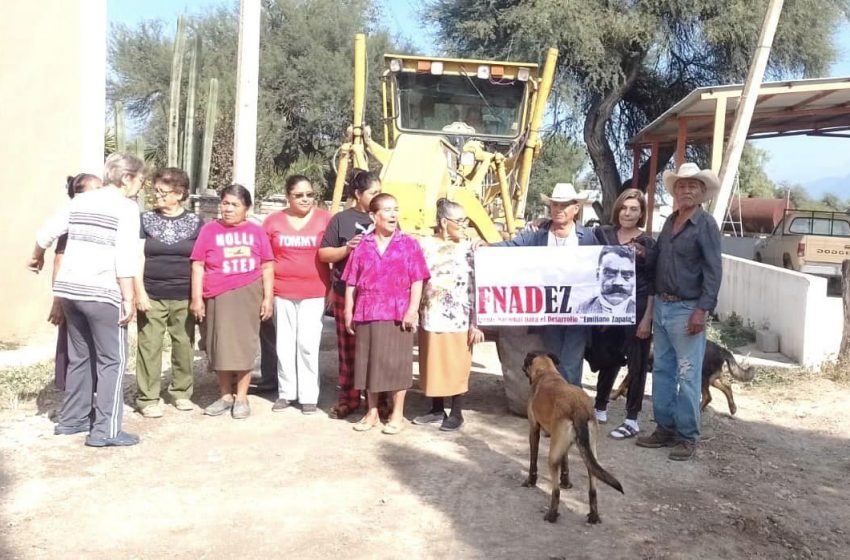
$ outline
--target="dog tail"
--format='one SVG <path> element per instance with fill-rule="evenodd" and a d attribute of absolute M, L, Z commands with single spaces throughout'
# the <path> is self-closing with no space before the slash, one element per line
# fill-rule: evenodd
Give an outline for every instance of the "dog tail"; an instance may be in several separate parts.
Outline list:
<path fill-rule="evenodd" d="M 732 376 L 739 381 L 744 382 L 749 382 L 753 380 L 756 372 L 754 367 L 743 367 L 738 364 L 734 356 L 730 352 L 726 358 L 726 364 Z"/>
<path fill-rule="evenodd" d="M 577 445 L 584 460 L 592 475 L 622 493 L 624 493 L 621 483 L 612 475 L 603 468 L 598 462 L 591 449 L 588 424 L 589 420 L 575 424 L 576 436 Z"/>

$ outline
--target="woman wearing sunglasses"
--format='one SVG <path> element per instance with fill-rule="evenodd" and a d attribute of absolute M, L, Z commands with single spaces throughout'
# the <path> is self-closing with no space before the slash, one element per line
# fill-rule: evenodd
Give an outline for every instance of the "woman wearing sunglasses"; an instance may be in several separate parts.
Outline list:
<path fill-rule="evenodd" d="M 163 339 L 167 330 L 171 341 L 172 379 L 168 391 L 173 406 L 179 411 L 192 411 L 194 343 L 195 320 L 189 309 L 191 297 L 191 254 L 203 223 L 200 217 L 184 208 L 183 203 L 188 199 L 190 187 L 188 175 L 180 168 L 169 167 L 156 171 L 152 180 L 156 208 L 141 215 L 141 235 L 144 249 L 143 274 L 136 278 L 138 343 L 136 379 L 138 388 L 136 405 L 144 418 L 159 418 L 164 415 L 160 402 L 162 370 Z"/>
<path fill-rule="evenodd" d="M 330 267 L 318 259 L 318 250 L 331 216 L 327 211 L 316 207 L 316 194 L 309 179 L 301 175 L 293 175 L 287 179 L 285 185 L 288 207 L 269 216 L 263 224 L 270 241 L 275 259 L 275 271 L 274 290 L 278 384 L 278 398 L 271 409 L 276 412 L 284 410 L 297 401 L 303 414 L 316 413 L 319 394 L 319 375 L 318 362 L 323 312 L 329 300 Z"/>

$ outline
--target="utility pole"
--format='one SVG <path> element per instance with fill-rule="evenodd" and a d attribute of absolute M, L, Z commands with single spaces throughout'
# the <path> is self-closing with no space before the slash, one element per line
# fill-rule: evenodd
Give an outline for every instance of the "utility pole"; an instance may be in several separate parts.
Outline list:
<path fill-rule="evenodd" d="M 240 15 L 238 49 L 237 83 L 235 117 L 234 148 L 233 181 L 246 187 L 254 197 L 255 187 L 257 130 L 258 74 L 261 7 L 260 0 L 240 0 Z"/>
<path fill-rule="evenodd" d="M 770 0 L 756 48 L 738 105 L 729 143 L 725 151 L 720 170 L 720 190 L 712 205 L 712 214 L 718 224 L 722 224 L 727 210 L 735 178 L 759 93 L 782 8 L 784 0 Z"/>

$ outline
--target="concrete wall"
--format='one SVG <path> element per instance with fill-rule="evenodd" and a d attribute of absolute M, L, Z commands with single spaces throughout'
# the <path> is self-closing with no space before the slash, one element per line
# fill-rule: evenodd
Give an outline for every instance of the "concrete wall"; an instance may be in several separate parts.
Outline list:
<path fill-rule="evenodd" d="M 724 254 L 751 260 L 755 259 L 755 245 L 760 239 L 756 237 L 738 237 L 723 235 L 721 241 L 721 247 Z"/>
<path fill-rule="evenodd" d="M 0 108 L 0 130 L 0 167 L 4 172 L 2 188 L 5 213 L 0 223 L 0 259 L 4 264 L 0 282 L 0 341 L 15 342 L 24 340 L 45 323 L 50 299 L 50 266 L 38 277 L 24 267 L 34 243 L 36 230 L 46 217 L 68 201 L 64 189 L 65 177 L 83 171 L 101 175 L 103 161 L 106 49 L 106 0 L 3 0 L 0 22 Z"/>
<path fill-rule="evenodd" d="M 766 327 L 780 335 L 780 352 L 800 363 L 809 366 L 815 366 L 838 352 L 843 326 L 843 316 L 841 298 L 827 298 L 826 279 L 783 269 L 723 254 L 723 280 L 720 292 L 717 312 L 723 318 L 734 312 L 746 321 L 752 322 L 756 328 Z"/>

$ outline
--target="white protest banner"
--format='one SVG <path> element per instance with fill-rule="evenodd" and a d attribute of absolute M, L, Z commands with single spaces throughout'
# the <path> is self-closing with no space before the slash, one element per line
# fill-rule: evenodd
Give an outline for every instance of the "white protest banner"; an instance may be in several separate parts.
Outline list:
<path fill-rule="evenodd" d="M 628 246 L 579 246 L 575 247 L 482 247 L 475 252 L 476 320 L 480 326 L 563 324 L 590 325 L 635 324 L 635 284 L 634 249 Z"/>

